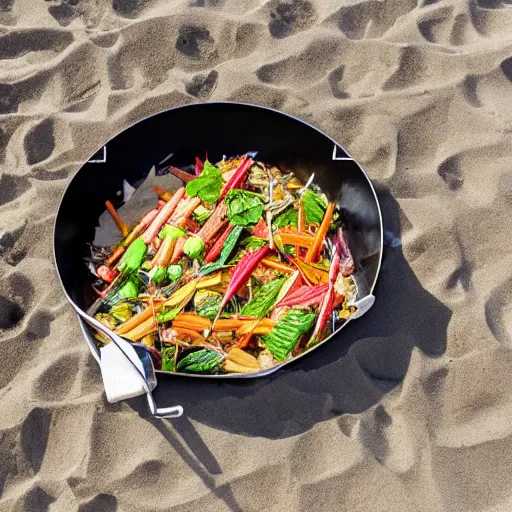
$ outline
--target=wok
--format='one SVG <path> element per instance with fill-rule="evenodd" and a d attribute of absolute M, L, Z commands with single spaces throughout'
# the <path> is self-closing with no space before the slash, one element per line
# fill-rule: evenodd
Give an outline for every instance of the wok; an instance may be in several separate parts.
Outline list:
<path fill-rule="evenodd" d="M 365 313 L 374 303 L 373 292 L 380 268 L 383 243 L 382 219 L 378 200 L 370 179 L 346 151 L 327 135 L 303 121 L 272 109 L 241 103 L 218 102 L 186 105 L 155 114 L 134 124 L 114 137 L 81 167 L 70 182 L 63 196 L 56 219 L 54 234 L 54 253 L 57 271 L 66 296 L 77 312 L 82 331 L 93 355 L 101 366 L 105 383 L 108 368 L 103 367 L 100 353 L 86 325 L 92 323 L 84 313 L 95 298 L 91 285 L 93 279 L 84 262 L 89 250 L 88 245 L 94 238 L 98 219 L 105 210 L 105 201 L 109 200 L 117 207 L 121 206 L 123 179 L 136 188 L 147 176 L 152 167 L 163 168 L 168 165 L 179 167 L 187 166 L 206 151 L 210 161 L 218 161 L 225 155 L 232 156 L 256 150 L 259 160 L 277 165 L 281 169 L 291 170 L 305 183 L 313 172 L 316 182 L 331 201 L 339 202 L 345 224 L 347 242 L 352 252 L 356 268 L 354 276 L 358 291 L 357 310 L 349 320 L 337 321 L 333 335 L 294 359 L 299 359 L 330 339 L 351 321 Z M 135 345 L 135 355 L 130 343 L 108 333 L 121 354 L 132 362 L 135 377 L 142 380 L 139 394 L 147 393 L 151 411 L 158 416 L 176 416 L 181 414 L 181 407 L 158 409 L 150 393 L 157 383 L 154 369 L 142 346 Z M 271 369 L 248 375 L 186 375 L 195 378 L 258 378 L 278 370 L 287 365 L 287 361 Z M 127 397 L 119 389 L 118 397 L 106 392 L 110 402 Z"/>

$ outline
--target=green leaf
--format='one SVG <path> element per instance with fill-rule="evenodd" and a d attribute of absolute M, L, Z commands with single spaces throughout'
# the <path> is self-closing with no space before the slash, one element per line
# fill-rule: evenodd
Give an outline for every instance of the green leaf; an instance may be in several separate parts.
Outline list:
<path fill-rule="evenodd" d="M 241 315 L 246 316 L 262 318 L 267 315 L 274 305 L 280 290 L 284 283 L 285 278 L 280 278 L 268 282 L 262 285 L 255 293 L 252 300 L 243 307 L 241 311 Z"/>
<path fill-rule="evenodd" d="M 311 329 L 315 320 L 315 312 L 308 313 L 298 309 L 291 309 L 287 315 L 278 323 L 277 323 L 269 334 L 263 337 L 263 341 L 265 345 L 276 360 L 281 361 L 285 360 L 293 350 L 297 344 L 301 336 Z"/>
<path fill-rule="evenodd" d="M 165 371 L 175 372 L 175 361 L 174 359 L 176 351 L 176 346 L 170 346 L 162 348 L 162 365 L 161 370 Z"/>
<path fill-rule="evenodd" d="M 292 226 L 296 228 L 298 227 L 298 213 L 294 208 L 290 208 L 274 219 L 273 226 L 278 229 L 288 226 Z"/>
<path fill-rule="evenodd" d="M 186 235 L 185 231 L 177 227 L 166 224 L 165 224 L 163 228 L 161 230 L 158 236 L 162 239 L 168 237 L 174 240 L 180 237 L 182 237 Z"/>
<path fill-rule="evenodd" d="M 203 201 L 210 204 L 214 203 L 219 199 L 221 190 L 224 184 L 221 171 L 208 161 L 205 160 L 203 170 L 200 176 L 186 184 L 186 192 L 189 197 L 194 197 L 198 196 Z"/>
<path fill-rule="evenodd" d="M 267 244 L 269 242 L 268 241 L 262 238 L 254 236 L 250 236 L 242 240 L 240 244 L 241 246 L 247 248 L 245 249 L 259 248 Z"/>
<path fill-rule="evenodd" d="M 225 198 L 227 209 L 227 213 L 228 217 L 233 224 L 244 226 L 248 226 L 257 224 L 262 216 L 264 208 L 264 205 L 259 195 L 245 190 L 234 189 L 229 191 Z"/>
<path fill-rule="evenodd" d="M 187 372 L 204 373 L 209 373 L 218 370 L 219 364 L 223 357 L 223 355 L 214 351 L 206 349 L 202 349 L 197 351 L 196 351 L 189 354 L 179 361 L 177 365 L 177 369 Z"/>
<path fill-rule="evenodd" d="M 307 190 L 302 197 L 302 202 L 305 214 L 305 219 L 307 224 L 314 223 L 319 224 L 321 223 L 327 206 L 324 201 L 320 196 L 320 195 L 311 190 Z"/>

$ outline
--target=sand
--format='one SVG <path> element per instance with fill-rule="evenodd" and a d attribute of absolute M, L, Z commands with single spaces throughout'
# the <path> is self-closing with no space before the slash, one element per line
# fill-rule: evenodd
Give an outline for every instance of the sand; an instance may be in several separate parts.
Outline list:
<path fill-rule="evenodd" d="M 368 0 L 357 3 L 329 0 L 196 0 L 0 0 L 0 511 L 217 511 L 506 512 L 512 510 L 512 223 L 510 214 L 512 203 L 512 6 L 509 1 Z M 76 318 L 61 291 L 52 260 L 52 228 L 60 197 L 81 163 L 112 136 L 136 120 L 172 106 L 199 101 L 229 99 L 272 106 L 311 122 L 339 141 L 363 165 L 380 190 L 386 233 L 386 248 L 374 309 L 304 361 L 268 380 L 241 384 L 182 383 L 156 389 L 160 405 L 183 404 L 187 415 L 175 421 L 151 420 L 143 398 L 111 405 L 105 401 L 99 370 L 81 336 Z"/>

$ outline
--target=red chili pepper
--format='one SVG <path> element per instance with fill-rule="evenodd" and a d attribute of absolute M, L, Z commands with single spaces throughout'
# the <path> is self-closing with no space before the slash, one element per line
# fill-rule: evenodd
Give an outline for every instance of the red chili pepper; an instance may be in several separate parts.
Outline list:
<path fill-rule="evenodd" d="M 194 167 L 195 175 L 198 176 L 200 175 L 203 169 L 204 165 L 200 158 L 199 157 L 195 157 L 195 165 Z"/>
<path fill-rule="evenodd" d="M 234 227 L 234 224 L 229 224 L 225 230 L 218 238 L 216 242 L 208 252 L 204 260 L 205 263 L 211 263 L 219 256 L 223 246 L 229 234 Z"/>
<path fill-rule="evenodd" d="M 220 196 L 220 200 L 224 199 L 224 198 L 229 191 L 236 188 L 240 188 L 241 185 L 245 179 L 248 171 L 253 164 L 254 163 L 252 159 L 245 154 L 240 164 L 234 173 L 228 181 L 224 186 L 221 192 Z"/>
<path fill-rule="evenodd" d="M 114 279 L 116 277 L 117 273 L 115 270 L 111 270 L 110 268 L 105 265 L 104 265 L 97 267 L 96 271 L 99 277 L 106 282 L 111 283 Z"/>
<path fill-rule="evenodd" d="M 305 306 L 311 306 L 320 304 L 325 294 L 328 290 L 328 284 L 311 287 L 307 286 L 302 286 L 281 300 L 275 307 L 294 306 L 300 305 Z"/>
<path fill-rule="evenodd" d="M 244 285 L 260 262 L 265 257 L 269 250 L 269 246 L 266 245 L 253 252 L 245 254 L 235 267 L 234 267 L 229 284 L 222 301 L 221 306 L 219 311 L 221 311 L 232 298 L 240 288 Z"/>

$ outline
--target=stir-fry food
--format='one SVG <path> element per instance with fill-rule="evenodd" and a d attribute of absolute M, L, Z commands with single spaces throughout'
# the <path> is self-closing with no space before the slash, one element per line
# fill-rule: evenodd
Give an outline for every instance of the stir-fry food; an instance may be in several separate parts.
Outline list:
<path fill-rule="evenodd" d="M 196 159 L 194 174 L 171 166 L 168 171 L 183 181 L 183 187 L 173 192 L 155 187 L 155 206 L 133 226 L 126 226 L 110 202 L 106 206 L 123 237 L 115 247 L 92 247 L 89 267 L 97 278 L 93 286 L 98 297 L 88 312 L 105 325 L 128 340 L 146 345 L 156 355 L 162 370 L 172 372 L 209 374 L 228 373 L 250 373 L 268 369 L 304 352 L 330 335 L 338 320 L 348 318 L 355 310 L 356 288 L 353 278 L 354 262 L 344 237 L 340 208 L 326 197 L 314 183 L 313 176 L 304 184 L 291 174 L 245 155 L 213 163 Z M 108 337 L 95 332 L 98 344 L 109 343 Z"/>

